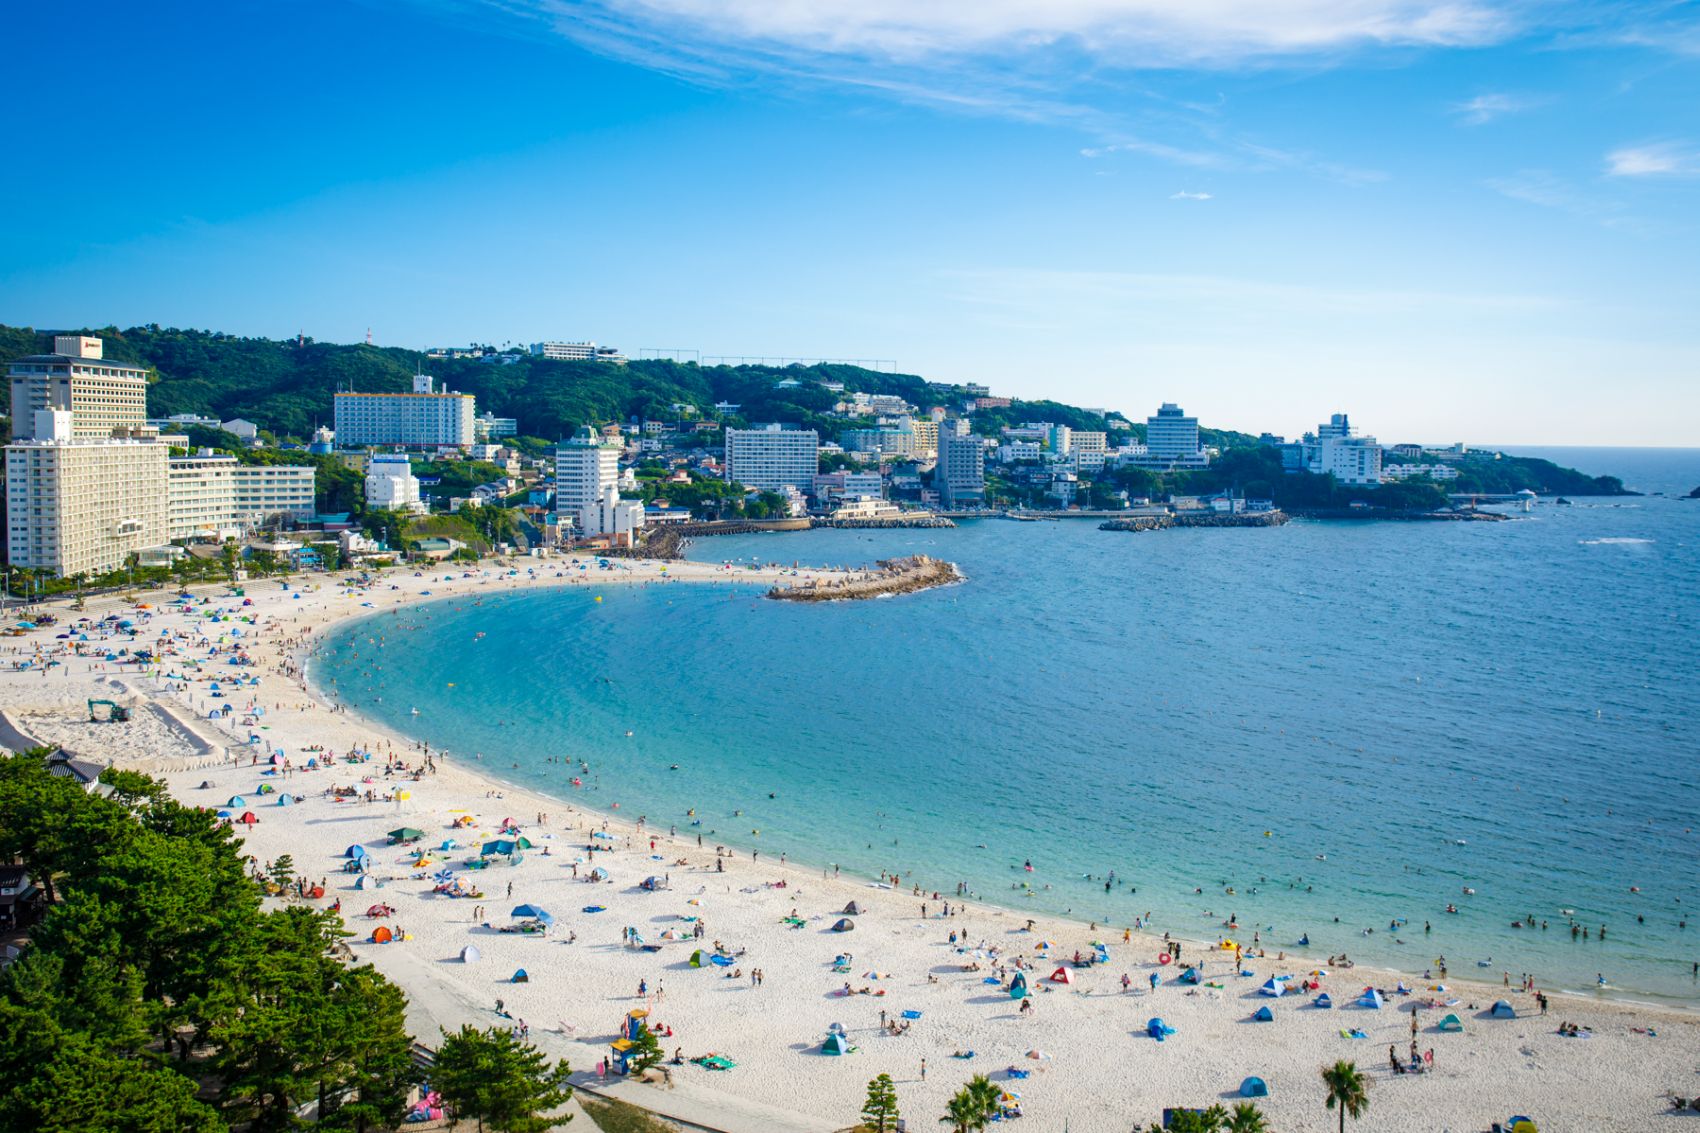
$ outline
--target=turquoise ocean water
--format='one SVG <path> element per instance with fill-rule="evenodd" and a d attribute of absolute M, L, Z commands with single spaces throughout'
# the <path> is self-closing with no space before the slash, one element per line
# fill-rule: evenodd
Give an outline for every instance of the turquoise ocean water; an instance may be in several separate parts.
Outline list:
<path fill-rule="evenodd" d="M 970 522 L 953 531 L 831 531 L 699 540 L 693 558 L 836 564 L 921 551 L 960 562 L 968 584 L 895 600 L 814 605 L 766 602 L 752 586 L 599 586 L 451 600 L 352 625 L 326 640 L 313 667 L 316 682 L 365 713 L 524 785 L 761 853 L 873 875 L 895 867 L 945 892 L 961 881 L 985 899 L 1123 925 L 1149 910 L 1160 928 L 1208 939 L 1230 912 L 1281 948 L 1308 932 L 1315 957 L 1338 952 L 1419 972 L 1444 953 L 1456 974 L 1537 973 L 1547 985 L 1591 990 L 1601 972 L 1619 994 L 1677 1002 L 1700 1000 L 1691 965 L 1700 958 L 1700 503 L 1648 498 L 1580 501 L 1503 524 L 1301 523 L 1275 529 L 1110 534 L 1087 522 Z M 1700 484 L 1700 450 L 1565 450 L 1579 466 L 1672 494 Z M 1573 940 L 1564 909 L 1608 939 Z M 1510 927 L 1530 914 L 1547 929 Z"/>

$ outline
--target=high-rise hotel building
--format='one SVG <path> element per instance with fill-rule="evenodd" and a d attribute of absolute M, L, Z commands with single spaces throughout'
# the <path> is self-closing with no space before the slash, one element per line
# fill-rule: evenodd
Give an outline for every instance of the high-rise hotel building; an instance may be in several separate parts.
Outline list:
<path fill-rule="evenodd" d="M 54 341 L 54 354 L 23 356 L 10 364 L 12 437 L 16 440 L 33 439 L 37 412 L 45 410 L 62 410 L 74 413 L 72 427 L 75 438 L 106 439 L 117 429 L 127 429 L 146 425 L 146 369 L 133 364 L 105 359 L 102 338 L 78 335 L 57 335 Z"/>

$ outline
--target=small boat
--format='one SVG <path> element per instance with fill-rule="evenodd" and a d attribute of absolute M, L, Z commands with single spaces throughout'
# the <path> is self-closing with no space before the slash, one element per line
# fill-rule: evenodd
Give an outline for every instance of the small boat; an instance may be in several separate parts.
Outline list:
<path fill-rule="evenodd" d="M 410 709 L 410 714 L 416 716 L 420 714 L 418 708 L 414 707 Z"/>

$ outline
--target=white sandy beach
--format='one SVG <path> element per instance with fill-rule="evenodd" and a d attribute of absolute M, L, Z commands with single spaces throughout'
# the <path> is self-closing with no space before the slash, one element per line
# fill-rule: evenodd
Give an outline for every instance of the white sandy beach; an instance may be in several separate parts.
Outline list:
<path fill-rule="evenodd" d="M 393 570 L 370 590 L 350 592 L 331 576 L 249 582 L 246 607 L 224 587 L 196 587 L 214 601 L 189 613 L 163 606 L 172 592 L 137 592 L 141 603 L 93 599 L 81 614 L 56 605 L 61 622 L 0 644 L 0 710 L 21 732 L 91 760 L 160 773 L 183 799 L 256 815 L 244 837 L 259 862 L 290 854 L 299 873 L 328 881 L 323 905 L 339 898 L 357 959 L 372 962 L 407 991 L 414 1034 L 431 1043 L 439 1027 L 497 1023 L 497 999 L 538 1044 L 603 1089 L 595 1071 L 627 1010 L 646 1006 L 687 1059 L 714 1051 L 738 1063 L 729 1072 L 674 1065 L 671 1088 L 626 1082 L 611 1088 L 631 1101 L 723 1130 L 837 1130 L 853 1124 L 869 1078 L 891 1073 L 911 1129 L 934 1128 L 948 1096 L 976 1071 L 1020 1094 L 1025 1128 L 1123 1131 L 1158 1119 L 1164 1106 L 1232 1105 L 1244 1077 L 1263 1077 L 1270 1095 L 1259 1100 L 1276 1130 L 1333 1129 L 1318 1070 L 1342 1057 L 1372 1075 L 1366 1129 L 1469 1132 L 1526 1113 L 1544 1129 L 1637 1130 L 1657 1128 L 1667 1092 L 1700 1093 L 1700 1019 L 1628 1005 L 1555 996 L 1544 1018 L 1528 994 L 1452 979 L 1437 993 L 1418 974 L 1334 969 L 1322 981 L 1337 1006 L 1317 1010 L 1306 993 L 1268 1000 L 1257 989 L 1269 975 L 1306 975 L 1315 961 L 1246 958 L 1252 978 L 1235 975 L 1230 955 L 1190 942 L 1183 958 L 1206 960 L 1206 987 L 1184 988 L 1156 960 L 1163 942 L 1155 936 L 1044 918 L 1025 932 L 1026 914 L 956 901 L 949 878 L 918 874 L 895 889 L 778 859 L 783 845 L 717 862 L 714 845 L 699 847 L 684 814 L 644 813 L 638 798 L 610 816 L 499 784 L 452 755 L 424 776 L 385 772 L 387 756 L 418 769 L 423 756 L 409 740 L 317 701 L 297 677 L 312 636 L 334 622 L 418 602 L 523 586 L 787 582 L 827 572 L 753 571 L 690 563 L 632 563 L 563 580 L 564 559 L 516 560 L 517 576 L 495 567 Z M 102 659 L 105 646 L 154 647 L 162 630 L 185 635 L 154 669 L 188 678 L 174 683 Z M 508 816 L 534 845 L 517 864 L 463 868 Z M 1420 1049 L 1435 1051 L 1432 1072 L 1394 1076 L 1387 1048 L 1409 1051 L 1411 1001 L 1431 997 L 1457 1004 L 1418 1011 Z M 69 656 L 68 623 L 115 613 L 140 621 L 135 641 L 89 632 L 91 655 Z M 1035 992 L 1030 1015 L 987 978 L 1020 956 Z M 547 936 L 501 933 L 519 903 L 539 905 L 556 919 Z M 1110 963 L 1072 971 L 1073 985 L 1052 985 L 1051 972 L 1096 940 L 1108 945 Z M 85 701 L 97 696 L 137 706 L 130 724 L 87 724 Z M 406 825 L 422 831 L 431 864 L 417 868 L 411 849 L 386 844 L 385 831 Z M 1374 1011 L 1353 1005 L 1366 984 L 1391 992 L 1401 980 L 1417 992 Z M 731 967 L 690 967 L 688 957 L 717 940 L 735 954 Z M 431 877 L 447 866 L 483 899 L 440 896 Z M 344 854 L 355 843 L 371 853 L 368 888 L 356 891 Z M 856 1052 L 830 1057 L 819 1049 L 831 1023 L 842 1023 Z M 829 931 L 849 901 L 864 907 L 850 934 Z M 880 1018 L 918 1012 L 904 1035 L 883 1033 Z M 1517 1019 L 1486 1019 L 1485 1009 L 1502 996 L 1516 1005 Z M 264 754 L 281 747 L 291 770 L 265 775 Z M 1177 1031 L 1161 1044 L 1144 1033 L 1155 1015 Z M 330 799 L 333 786 L 374 793 L 376 801 Z M 1591 1029 L 1591 1038 L 1559 1037 L 1561 1019 Z M 627 926 L 661 951 L 622 946 Z M 1449 1011 L 1464 1021 L 1463 1033 L 1436 1033 Z M 36 653 L 61 665 L 10 671 Z M 600 865 L 612 879 L 599 884 L 573 878 Z M 224 664 L 230 648 L 245 648 L 252 666 Z M 638 883 L 657 874 L 671 887 L 648 893 Z M 369 943 L 380 924 L 406 939 Z M 221 724 L 206 715 L 227 702 L 236 710 Z M 190 670 L 211 646 L 220 663 Z M 240 723 L 257 703 L 264 728 Z M 689 917 L 701 917 L 704 937 L 693 944 Z M 345 762 L 353 748 L 373 753 L 368 763 Z M 261 680 L 233 692 L 233 673 Z M 459 958 L 469 943 L 483 953 L 473 964 Z M 851 954 L 847 973 L 832 970 L 840 952 Z M 252 620 L 210 621 L 209 609 Z M 1249 1021 L 1267 1003 L 1275 1021 Z M 393 916 L 362 915 L 382 902 Z M 450 837 L 469 848 L 438 852 Z"/>

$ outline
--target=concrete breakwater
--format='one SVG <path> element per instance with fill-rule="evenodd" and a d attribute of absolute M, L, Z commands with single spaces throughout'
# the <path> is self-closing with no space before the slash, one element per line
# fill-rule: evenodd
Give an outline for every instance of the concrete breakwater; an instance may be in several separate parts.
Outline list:
<path fill-rule="evenodd" d="M 774 587 L 765 596 L 778 600 L 813 602 L 866 599 L 899 595 L 951 584 L 962 580 L 963 576 L 953 563 L 923 555 L 916 555 L 897 559 L 882 560 L 877 564 L 879 569 L 848 580 L 825 582 L 812 579 L 795 585 Z"/>
<path fill-rule="evenodd" d="M 902 516 L 881 518 L 848 519 L 834 519 L 826 518 L 813 520 L 811 526 L 818 528 L 857 529 L 898 528 L 953 528 L 957 525 L 951 519 L 933 515 L 909 517 Z"/>
<path fill-rule="evenodd" d="M 1290 517 L 1284 512 L 1277 510 L 1247 514 L 1167 515 L 1142 515 L 1109 520 L 1099 525 L 1099 530 L 1114 531 L 1148 531 L 1175 528 L 1225 528 L 1278 526 L 1287 523 Z"/>

